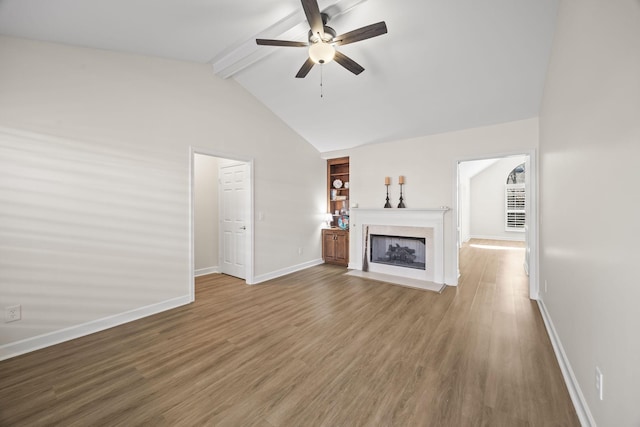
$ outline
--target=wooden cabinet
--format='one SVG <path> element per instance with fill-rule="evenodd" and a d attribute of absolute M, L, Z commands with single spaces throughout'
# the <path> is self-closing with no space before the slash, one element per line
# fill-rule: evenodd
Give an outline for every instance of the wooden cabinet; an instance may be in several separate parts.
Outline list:
<path fill-rule="evenodd" d="M 332 159 L 327 160 L 327 210 L 332 216 L 333 220 L 330 228 L 323 229 L 322 234 L 322 251 L 324 262 L 329 263 L 347 266 L 349 261 L 349 231 L 338 227 L 341 218 L 344 220 L 349 214 L 349 157 L 344 157 L 340 158 Z"/>
<path fill-rule="evenodd" d="M 348 230 L 344 230 L 337 228 L 322 229 L 322 252 L 325 263 L 329 263 L 347 266 L 349 261 L 349 234 Z"/>

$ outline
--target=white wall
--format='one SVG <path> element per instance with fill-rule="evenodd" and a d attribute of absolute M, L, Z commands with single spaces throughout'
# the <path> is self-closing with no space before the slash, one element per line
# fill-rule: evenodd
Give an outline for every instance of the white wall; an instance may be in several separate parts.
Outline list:
<path fill-rule="evenodd" d="M 350 156 L 351 185 L 350 189 L 351 203 L 358 203 L 361 208 L 383 208 L 385 201 L 384 176 L 392 176 L 392 184 L 390 188 L 390 198 L 393 206 L 397 206 L 399 196 L 398 175 L 405 175 L 406 181 L 403 192 L 407 208 L 431 208 L 443 206 L 453 207 L 455 194 L 456 161 L 524 151 L 537 148 L 538 140 L 538 120 L 534 118 L 515 122 L 381 144 L 370 145 L 340 152 Z M 454 228 L 455 220 L 452 212 L 446 212 L 445 217 L 445 279 L 447 284 L 457 283 L 457 269 L 453 257 L 456 249 Z M 350 254 L 354 253 L 353 241 Z"/>
<path fill-rule="evenodd" d="M 194 154 L 194 161 L 194 262 L 196 275 L 219 272 L 218 247 L 218 158 L 213 156 L 198 154 Z"/>
<path fill-rule="evenodd" d="M 479 159 L 460 162 L 458 166 L 458 204 L 458 211 L 460 231 L 460 243 L 467 242 L 471 237 L 471 196 L 470 192 L 471 188 L 471 178 L 497 161 L 499 159 Z"/>
<path fill-rule="evenodd" d="M 640 146 L 640 3 L 636 0 L 601 0 L 569 1 L 561 1 L 555 40 L 547 78 L 540 120 L 540 185 L 541 265 L 540 278 L 548 282 L 548 291 L 541 295 L 588 409 L 599 426 L 634 427 L 640 425 L 640 322 L 638 272 L 640 224 L 639 170 Z M 596 365 L 604 374 L 604 400 L 598 400 L 594 383 Z"/>
<path fill-rule="evenodd" d="M 458 207 L 459 211 L 458 215 L 459 219 L 460 235 L 460 244 L 470 241 L 471 235 L 471 185 L 470 178 L 466 177 L 459 177 L 458 189 L 459 193 L 459 205 Z"/>
<path fill-rule="evenodd" d="M 258 280 L 320 261 L 320 231 L 325 204 L 325 164 L 318 152 L 233 81 L 216 78 L 210 66 L 0 37 L 0 127 L 21 132 L 3 131 L 0 140 L 0 216 L 0 305 L 23 304 L 23 321 L 0 324 L 0 358 L 100 328 L 190 300 L 192 261 L 190 257 L 190 147 L 254 159 L 255 209 L 264 213 L 264 220 L 255 222 L 255 275 Z M 298 247 L 304 247 L 303 255 L 298 255 Z"/>
<path fill-rule="evenodd" d="M 517 166 L 525 162 L 526 156 L 513 156 L 501 159 L 496 162 L 474 176 L 470 180 L 470 237 L 502 240 L 525 241 L 525 236 L 523 232 L 505 231 L 505 185 L 508 174 Z"/>

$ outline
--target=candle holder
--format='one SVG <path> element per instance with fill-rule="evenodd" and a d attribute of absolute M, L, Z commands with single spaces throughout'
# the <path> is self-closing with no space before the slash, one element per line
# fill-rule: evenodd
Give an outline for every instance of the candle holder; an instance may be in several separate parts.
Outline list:
<path fill-rule="evenodd" d="M 403 194 L 402 189 L 404 184 L 402 183 L 400 183 L 400 196 L 399 201 L 398 208 L 406 208 L 406 207 L 403 200 Z"/>
<path fill-rule="evenodd" d="M 392 208 L 391 203 L 390 205 L 389 194 L 389 190 L 388 192 L 389 186 L 391 184 L 385 184 L 386 186 L 386 202 L 384 206 L 384 208 Z"/>

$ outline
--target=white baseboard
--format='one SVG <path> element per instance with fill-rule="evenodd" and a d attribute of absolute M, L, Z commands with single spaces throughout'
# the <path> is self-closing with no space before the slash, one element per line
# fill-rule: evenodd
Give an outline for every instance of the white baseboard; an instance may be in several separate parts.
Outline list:
<path fill-rule="evenodd" d="M 596 427 L 596 423 L 592 416 L 586 401 L 572 369 L 555 328 L 543 300 L 538 299 L 537 302 L 555 353 L 571 398 L 577 414 L 582 426 L 587 427 Z"/>
<path fill-rule="evenodd" d="M 0 361 L 77 338 L 117 326 L 145 317 L 188 304 L 192 302 L 190 296 L 187 295 L 158 303 L 135 309 L 126 312 L 81 324 L 12 343 L 7 344 L 0 346 Z"/>
<path fill-rule="evenodd" d="M 478 235 L 473 235 L 469 238 L 472 239 L 479 239 L 492 240 L 513 241 L 523 242 L 525 241 L 525 237 L 524 235 L 520 236 L 516 235 L 517 236 L 500 236 Z"/>
<path fill-rule="evenodd" d="M 445 275 L 445 278 L 444 283 L 448 286 L 458 286 L 458 279 L 460 275 L 460 274 L 456 275 Z"/>
<path fill-rule="evenodd" d="M 280 277 L 285 275 L 318 265 L 322 264 L 324 261 L 321 259 L 317 259 L 311 261 L 296 265 L 272 272 L 260 275 L 254 277 L 252 282 L 250 283 L 247 281 L 248 284 L 256 284 L 260 283 Z"/>
<path fill-rule="evenodd" d="M 210 274 L 219 273 L 220 273 L 220 271 L 219 266 L 215 266 L 211 267 L 198 269 L 194 271 L 194 277 L 197 277 Z"/>

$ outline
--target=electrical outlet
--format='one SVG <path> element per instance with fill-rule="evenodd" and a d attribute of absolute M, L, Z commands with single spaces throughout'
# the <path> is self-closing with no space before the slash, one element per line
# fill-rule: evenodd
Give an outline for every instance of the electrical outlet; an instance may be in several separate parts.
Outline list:
<path fill-rule="evenodd" d="M 595 385 L 598 396 L 600 400 L 603 400 L 603 375 L 599 368 L 599 367 L 596 366 L 595 371 Z"/>
<path fill-rule="evenodd" d="M 300 247 L 298 249 L 298 254 L 301 255 L 303 254 L 303 249 L 304 248 Z"/>
<path fill-rule="evenodd" d="M 21 319 L 21 305 L 15 305 L 13 306 L 9 306 L 5 307 L 5 323 L 17 321 Z"/>

